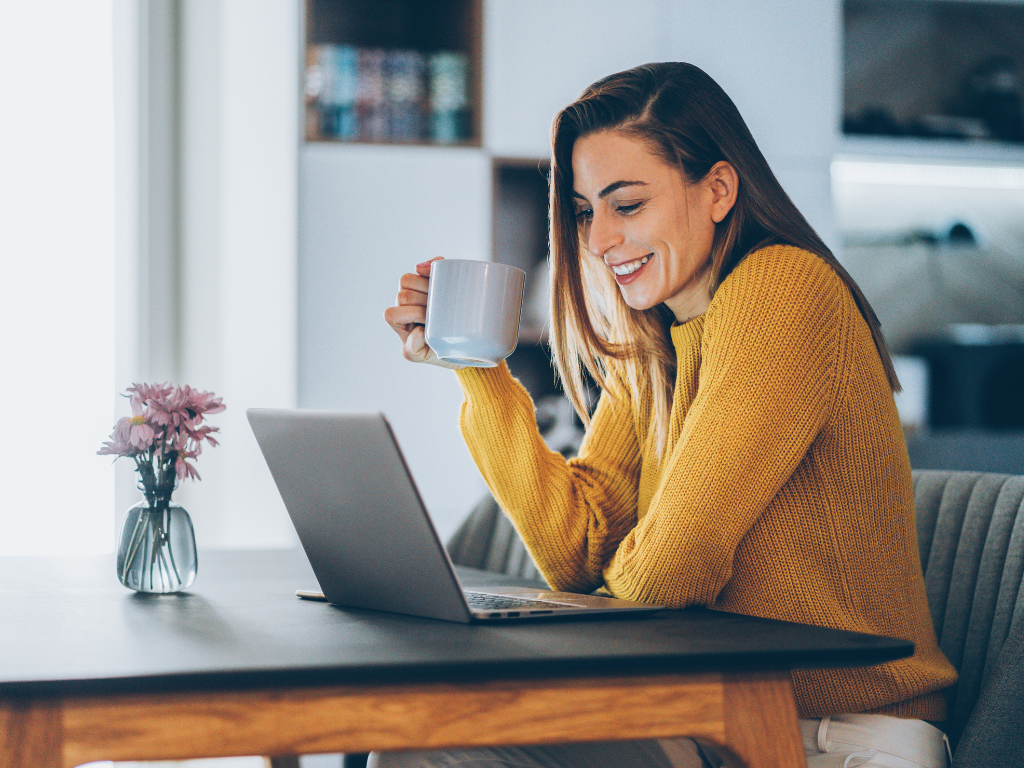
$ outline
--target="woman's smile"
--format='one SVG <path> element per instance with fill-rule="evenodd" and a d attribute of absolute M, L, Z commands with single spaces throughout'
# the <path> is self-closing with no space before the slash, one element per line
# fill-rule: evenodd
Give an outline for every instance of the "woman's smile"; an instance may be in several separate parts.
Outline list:
<path fill-rule="evenodd" d="M 641 269 L 653 257 L 653 253 L 636 260 L 614 264 L 608 264 L 612 271 L 618 284 L 623 285 L 629 284 L 639 277 L 639 273 Z"/>

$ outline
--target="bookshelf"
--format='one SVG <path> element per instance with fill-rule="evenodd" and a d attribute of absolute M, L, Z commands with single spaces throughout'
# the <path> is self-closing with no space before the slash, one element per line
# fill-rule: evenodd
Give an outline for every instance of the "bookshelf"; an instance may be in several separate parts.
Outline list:
<path fill-rule="evenodd" d="M 481 136 L 482 0 L 305 0 L 305 72 L 303 85 L 305 108 L 305 141 L 326 142 L 480 147 Z"/>

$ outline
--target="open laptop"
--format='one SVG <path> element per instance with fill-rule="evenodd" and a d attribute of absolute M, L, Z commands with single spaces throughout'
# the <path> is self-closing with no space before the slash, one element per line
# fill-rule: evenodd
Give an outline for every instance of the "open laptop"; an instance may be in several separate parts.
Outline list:
<path fill-rule="evenodd" d="M 659 606 L 595 596 L 522 588 L 489 588 L 467 592 L 460 585 L 452 563 L 428 515 L 387 420 L 383 414 L 267 409 L 249 409 L 246 414 L 326 600 L 330 603 L 461 622 L 535 619 L 603 613 L 639 613 L 660 610 Z"/>

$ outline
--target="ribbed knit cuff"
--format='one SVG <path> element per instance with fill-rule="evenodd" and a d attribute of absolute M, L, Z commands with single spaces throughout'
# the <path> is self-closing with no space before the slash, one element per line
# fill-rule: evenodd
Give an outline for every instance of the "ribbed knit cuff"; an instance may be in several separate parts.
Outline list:
<path fill-rule="evenodd" d="M 946 690 L 921 695 L 905 701 L 871 710 L 870 714 L 880 714 L 939 722 L 945 721 L 947 717 L 947 710 L 948 694 Z"/>
<path fill-rule="evenodd" d="M 457 377 L 466 399 L 471 400 L 481 397 L 512 397 L 516 386 L 516 381 L 508 369 L 507 364 L 503 361 L 499 366 L 491 368 L 466 367 L 455 371 Z"/>

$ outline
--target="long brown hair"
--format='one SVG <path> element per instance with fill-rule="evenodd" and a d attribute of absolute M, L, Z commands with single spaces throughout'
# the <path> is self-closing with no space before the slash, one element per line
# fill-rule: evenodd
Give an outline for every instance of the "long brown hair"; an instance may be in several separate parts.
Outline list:
<path fill-rule="evenodd" d="M 649 439 L 660 454 L 666 444 L 675 373 L 675 357 L 668 331 L 674 316 L 663 304 L 648 310 L 635 310 L 626 305 L 607 269 L 588 256 L 577 224 L 573 196 L 572 154 L 576 140 L 589 134 L 612 129 L 639 140 L 667 163 L 680 170 L 686 183 L 698 183 L 720 160 L 731 164 L 739 177 L 738 194 L 732 210 L 715 229 L 711 257 L 710 294 L 749 253 L 768 244 L 798 246 L 823 258 L 846 283 L 870 328 L 892 390 L 901 390 L 877 317 L 857 285 L 797 209 L 774 176 L 733 102 L 715 81 L 695 65 L 683 63 L 652 63 L 612 75 L 588 87 L 578 100 L 561 111 L 553 122 L 550 198 L 553 357 L 567 395 L 585 423 L 589 423 L 583 371 L 614 395 L 628 390 L 638 401 L 644 391 L 650 392 L 652 405 Z"/>

